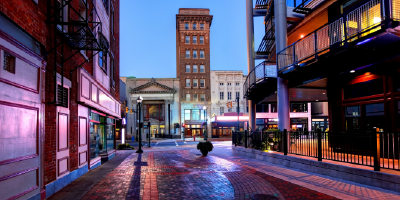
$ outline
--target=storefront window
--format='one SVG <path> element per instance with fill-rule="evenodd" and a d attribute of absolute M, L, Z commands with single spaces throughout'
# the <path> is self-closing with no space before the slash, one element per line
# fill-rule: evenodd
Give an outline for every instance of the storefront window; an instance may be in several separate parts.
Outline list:
<path fill-rule="evenodd" d="M 192 110 L 192 120 L 200 120 L 200 110 Z"/>
<path fill-rule="evenodd" d="M 359 83 L 354 84 L 345 86 L 343 89 L 344 97 L 344 99 L 348 99 L 362 97 L 374 95 L 383 93 L 383 78 L 378 78 L 380 79 L 376 79 Z"/>
<path fill-rule="evenodd" d="M 366 131 L 373 132 L 377 131 L 377 132 L 381 131 L 382 132 L 384 131 L 385 123 L 384 109 L 384 105 L 383 103 L 379 103 L 377 104 L 373 104 L 365 105 L 365 117 L 364 122 L 366 129 Z"/>
<path fill-rule="evenodd" d="M 290 112 L 308 112 L 308 108 L 307 103 L 291 103 L 291 108 Z"/>
<path fill-rule="evenodd" d="M 191 120 L 191 114 L 190 110 L 185 110 L 184 113 L 185 113 L 184 116 L 185 120 Z"/>
<path fill-rule="evenodd" d="M 104 149 L 103 150 L 104 143 L 103 145 L 103 140 L 101 139 L 103 134 L 101 132 L 100 125 L 99 123 L 91 122 L 90 123 L 90 158 L 93 159 L 99 156 L 99 153 L 102 153 Z"/>
<path fill-rule="evenodd" d="M 360 106 L 353 106 L 349 107 L 345 107 L 345 127 L 346 131 L 355 131 L 360 130 L 360 119 L 361 115 L 360 110 Z"/>

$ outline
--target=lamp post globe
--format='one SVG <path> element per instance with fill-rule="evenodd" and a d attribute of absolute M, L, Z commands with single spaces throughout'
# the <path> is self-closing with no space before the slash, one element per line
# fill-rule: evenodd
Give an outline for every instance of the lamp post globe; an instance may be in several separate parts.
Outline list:
<path fill-rule="evenodd" d="M 143 153 L 142 146 L 141 131 L 141 104 L 143 100 L 144 99 L 140 96 L 137 98 L 138 110 L 139 115 L 138 113 L 139 128 L 138 126 L 139 132 L 139 147 L 137 151 L 135 152 L 138 153 Z"/>

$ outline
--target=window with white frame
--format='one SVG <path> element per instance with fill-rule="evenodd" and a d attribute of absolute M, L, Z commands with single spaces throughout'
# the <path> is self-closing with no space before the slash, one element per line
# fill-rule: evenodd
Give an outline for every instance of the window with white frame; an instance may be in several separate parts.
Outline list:
<path fill-rule="evenodd" d="M 186 79 L 186 87 L 190 87 L 190 79 Z"/>
<path fill-rule="evenodd" d="M 221 82 L 220 81 L 219 85 L 222 86 L 225 84 Z"/>
<path fill-rule="evenodd" d="M 204 36 L 200 36 L 200 44 L 204 44 Z"/>
<path fill-rule="evenodd" d="M 193 44 L 197 44 L 197 36 L 193 36 Z"/>
<path fill-rule="evenodd" d="M 236 98 L 239 98 L 240 94 L 240 92 L 236 92 Z"/>
<path fill-rule="evenodd" d="M 186 50 L 186 58 L 190 58 L 190 51 L 188 50 Z"/>
<path fill-rule="evenodd" d="M 197 51 L 193 51 L 193 58 L 197 58 Z"/>
<path fill-rule="evenodd" d="M 193 79 L 193 87 L 198 87 L 198 79 Z"/>
<path fill-rule="evenodd" d="M 224 107 L 220 107 L 220 115 L 223 115 L 224 111 Z"/>
<path fill-rule="evenodd" d="M 185 72 L 189 73 L 190 71 L 190 65 L 186 65 L 186 67 Z"/>
<path fill-rule="evenodd" d="M 197 73 L 198 71 L 197 65 L 193 65 L 193 73 Z"/>
<path fill-rule="evenodd" d="M 200 87 L 205 87 L 205 79 L 200 79 Z"/>
<path fill-rule="evenodd" d="M 204 30 L 204 24 L 202 22 L 200 25 L 200 30 Z"/>
<path fill-rule="evenodd" d="M 200 101 L 204 102 L 205 100 L 205 94 L 200 94 Z"/>
<path fill-rule="evenodd" d="M 185 39 L 185 43 L 188 44 L 190 43 L 190 36 L 186 36 Z"/>
<path fill-rule="evenodd" d="M 188 30 L 189 28 L 189 23 L 185 23 L 185 30 Z"/>
<path fill-rule="evenodd" d="M 193 94 L 193 101 L 196 102 L 198 101 L 198 94 Z"/>
<path fill-rule="evenodd" d="M 200 73 L 204 73 L 205 71 L 205 66 L 204 65 L 200 65 Z"/>
<path fill-rule="evenodd" d="M 186 94 L 186 101 L 189 102 L 190 102 L 190 94 Z"/>
<path fill-rule="evenodd" d="M 231 100 L 232 98 L 232 92 L 228 92 L 228 100 Z"/>
<path fill-rule="evenodd" d="M 197 28 L 197 24 L 195 23 L 193 23 L 193 30 L 196 30 Z"/>
<path fill-rule="evenodd" d="M 220 100 L 224 100 L 224 92 L 220 92 Z"/>
<path fill-rule="evenodd" d="M 200 51 L 200 58 L 204 58 L 204 51 Z"/>

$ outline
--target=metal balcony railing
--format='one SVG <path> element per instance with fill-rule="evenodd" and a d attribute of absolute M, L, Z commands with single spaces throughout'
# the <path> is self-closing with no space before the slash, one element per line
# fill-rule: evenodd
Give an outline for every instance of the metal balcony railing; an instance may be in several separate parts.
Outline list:
<path fill-rule="evenodd" d="M 321 27 L 287 47 L 278 53 L 277 60 L 278 69 L 279 73 L 289 70 L 306 62 L 317 59 L 318 57 L 327 53 L 332 49 L 343 46 L 346 47 L 350 43 L 382 29 L 385 19 L 390 20 L 391 16 L 395 21 L 394 17 L 400 16 L 400 0 L 369 0 L 364 3 L 341 15 L 336 21 L 327 24 Z M 384 2 L 392 6 L 383 7 Z"/>
<path fill-rule="evenodd" d="M 274 15 L 274 11 L 273 7 L 274 7 L 273 1 L 271 1 L 269 2 L 268 11 L 265 20 L 265 34 L 258 49 L 256 53 L 258 55 L 269 55 L 272 51 L 273 48 L 275 44 L 275 30 Z"/>
<path fill-rule="evenodd" d="M 264 61 L 258 65 L 251 71 L 249 73 L 244 83 L 243 90 L 244 88 L 244 98 L 246 98 L 249 94 L 251 89 L 258 84 L 264 82 L 270 77 L 276 78 L 277 76 L 277 70 L 276 65 L 270 65 L 268 61 Z"/>
<path fill-rule="evenodd" d="M 268 0 L 257 0 L 255 5 L 255 9 L 267 9 L 268 5 Z"/>
<path fill-rule="evenodd" d="M 314 8 L 322 2 L 325 0 L 287 0 L 287 6 L 292 7 L 296 7 L 292 10 L 295 12 L 303 14 L 307 14 Z"/>

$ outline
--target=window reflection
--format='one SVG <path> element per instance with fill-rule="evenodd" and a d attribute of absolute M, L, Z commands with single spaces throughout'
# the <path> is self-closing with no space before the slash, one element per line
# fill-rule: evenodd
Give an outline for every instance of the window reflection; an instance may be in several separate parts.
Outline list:
<path fill-rule="evenodd" d="M 361 115 L 360 110 L 360 106 L 353 106 L 349 107 L 345 107 L 345 125 L 346 131 L 355 131 L 360 129 L 360 119 Z"/>

